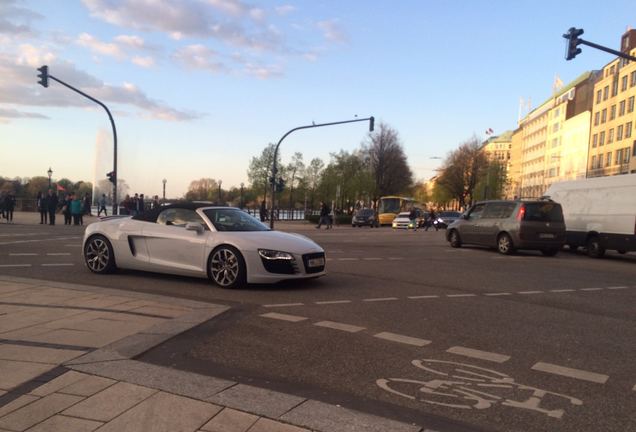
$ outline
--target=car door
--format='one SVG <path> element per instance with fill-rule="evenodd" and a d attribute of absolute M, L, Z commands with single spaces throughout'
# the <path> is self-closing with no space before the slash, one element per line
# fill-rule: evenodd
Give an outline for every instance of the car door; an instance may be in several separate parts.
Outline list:
<path fill-rule="evenodd" d="M 487 203 L 480 219 L 477 223 L 477 235 L 479 244 L 487 246 L 496 246 L 496 239 L 500 230 L 501 220 L 501 216 L 504 210 L 506 203 L 494 202 Z"/>
<path fill-rule="evenodd" d="M 143 227 L 143 235 L 146 241 L 150 264 L 162 270 L 170 269 L 195 273 L 206 273 L 205 245 L 210 233 L 202 218 L 192 209 L 170 208 L 163 211 L 158 215 L 156 223 L 150 223 Z M 189 222 L 194 222 L 202 224 L 203 232 L 186 230 L 185 226 Z"/>
<path fill-rule="evenodd" d="M 463 242 L 468 243 L 478 243 L 479 241 L 478 228 L 477 224 L 480 219 L 485 207 L 485 203 L 478 203 L 469 210 L 463 223 L 459 226 L 460 236 Z"/>

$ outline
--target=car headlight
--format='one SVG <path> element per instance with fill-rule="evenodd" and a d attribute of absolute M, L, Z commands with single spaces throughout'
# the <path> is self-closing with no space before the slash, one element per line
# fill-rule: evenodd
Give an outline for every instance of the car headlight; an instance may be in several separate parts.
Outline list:
<path fill-rule="evenodd" d="M 295 260 L 292 254 L 286 252 L 266 249 L 258 249 L 258 253 L 262 258 L 270 260 Z"/>

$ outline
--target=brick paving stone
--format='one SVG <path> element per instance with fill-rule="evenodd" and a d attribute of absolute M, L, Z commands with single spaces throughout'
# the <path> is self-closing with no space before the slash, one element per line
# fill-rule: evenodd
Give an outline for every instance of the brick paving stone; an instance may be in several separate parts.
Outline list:
<path fill-rule="evenodd" d="M 80 396 L 91 396 L 111 386 L 117 382 L 111 379 L 97 376 L 87 376 L 86 378 L 61 389 L 59 392 L 66 394 L 70 394 Z"/>
<path fill-rule="evenodd" d="M 37 388 L 30 392 L 31 395 L 40 396 L 46 396 L 55 392 L 63 388 L 73 384 L 88 377 L 89 375 L 74 371 L 69 371 L 62 375 Z"/>
<path fill-rule="evenodd" d="M 72 416 L 107 422 L 148 398 L 158 392 L 156 390 L 123 382 L 118 383 L 94 395 L 64 411 L 63 413 Z"/>
<path fill-rule="evenodd" d="M 59 364 L 85 354 L 85 351 L 39 347 L 7 344 L 0 344 L 0 359 L 41 363 Z"/>
<path fill-rule="evenodd" d="M 56 367 L 58 365 L 52 364 L 34 363 L 4 360 L 0 360 L 0 382 L 0 390 L 10 390 Z"/>
<path fill-rule="evenodd" d="M 71 395 L 55 394 L 51 394 L 19 409 L 1 418 L 0 419 L 0 428 L 3 428 L 16 431 L 23 431 L 60 412 L 83 399 L 84 398 Z"/>
<path fill-rule="evenodd" d="M 103 423 L 90 420 L 74 418 L 61 415 L 56 415 L 40 423 L 29 429 L 27 432 L 91 432 L 102 426 Z"/>
<path fill-rule="evenodd" d="M 251 412 L 272 418 L 277 418 L 302 403 L 306 399 L 295 396 L 242 384 L 238 384 L 207 399 L 213 403 L 238 409 L 244 409 L 244 407 L 249 406 Z"/>
<path fill-rule="evenodd" d="M 200 429 L 207 432 L 246 432 L 259 418 L 258 416 L 239 411 L 229 408 L 225 408 Z"/>
<path fill-rule="evenodd" d="M 311 432 L 310 430 L 279 422 L 275 421 L 265 418 L 260 418 L 249 430 L 248 432 Z"/>
<path fill-rule="evenodd" d="M 22 407 L 39 399 L 38 397 L 30 395 L 22 395 L 5 405 L 0 407 L 0 418 Z"/>
<path fill-rule="evenodd" d="M 159 392 L 100 428 L 100 432 L 118 432 L 125 430 L 129 432 L 192 432 L 199 428 L 217 413 L 221 408 L 215 405 L 191 399 L 162 392 Z"/>

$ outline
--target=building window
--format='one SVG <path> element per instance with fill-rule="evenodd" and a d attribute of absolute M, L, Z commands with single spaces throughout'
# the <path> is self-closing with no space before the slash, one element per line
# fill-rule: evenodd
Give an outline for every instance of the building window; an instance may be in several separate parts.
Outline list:
<path fill-rule="evenodd" d="M 625 114 L 625 100 L 621 101 L 620 100 L 619 107 L 619 114 L 617 115 L 621 116 Z"/>
<path fill-rule="evenodd" d="M 605 143 L 605 131 L 601 131 L 599 137 L 599 146 L 603 146 Z"/>
<path fill-rule="evenodd" d="M 591 169 L 595 169 L 596 167 L 596 155 L 592 156 L 591 165 Z M 634 147 L 635 149 L 635 153 L 636 151 L 636 143 Z"/>
<path fill-rule="evenodd" d="M 625 91 L 627 88 L 628 80 L 628 76 L 626 75 L 621 78 L 621 91 Z"/>
<path fill-rule="evenodd" d="M 616 151 L 615 156 L 615 165 L 617 165 L 621 163 L 622 159 L 622 154 L 623 150 L 621 149 L 620 149 Z"/>
<path fill-rule="evenodd" d="M 615 65 L 612 65 L 610 68 L 610 72 L 609 72 L 612 76 L 615 72 Z"/>
<path fill-rule="evenodd" d="M 627 112 L 630 113 L 634 111 L 634 101 L 635 97 L 633 96 L 631 96 L 628 100 L 627 108 Z"/>
<path fill-rule="evenodd" d="M 605 162 L 605 166 L 607 167 L 611 166 L 612 158 L 612 152 L 607 152 Z"/>
<path fill-rule="evenodd" d="M 600 112 L 596 112 L 594 116 L 594 126 L 598 126 L 600 118 Z"/>
<path fill-rule="evenodd" d="M 601 113 L 601 124 L 605 123 L 607 119 L 607 110 L 608 109 L 604 108 Z"/>
<path fill-rule="evenodd" d="M 607 143 L 609 144 L 613 142 L 614 140 L 614 130 L 613 128 L 608 131 L 608 138 Z"/>
<path fill-rule="evenodd" d="M 625 126 L 625 138 L 630 138 L 632 134 L 632 122 L 627 122 Z"/>
<path fill-rule="evenodd" d="M 558 132 L 559 128 L 559 123 L 555 123 L 554 125 L 553 123 L 553 132 Z"/>
<path fill-rule="evenodd" d="M 634 142 L 633 147 L 632 156 L 636 157 L 636 142 Z"/>
<path fill-rule="evenodd" d="M 609 119 L 610 121 L 615 119 L 616 115 L 616 106 L 615 104 L 610 107 L 610 117 Z"/>
<path fill-rule="evenodd" d="M 609 95 L 609 86 L 605 86 L 603 90 L 603 101 L 607 100 L 607 99 Z"/>
<path fill-rule="evenodd" d="M 623 125 L 619 125 L 617 128 L 616 140 L 619 141 L 623 139 L 623 130 L 624 126 Z"/>
<path fill-rule="evenodd" d="M 603 155 L 602 153 L 598 155 L 597 168 L 601 168 L 603 165 Z"/>
<path fill-rule="evenodd" d="M 592 143 L 592 147 L 595 148 L 597 147 L 598 143 L 598 134 L 594 134 L 593 136 Z"/>
<path fill-rule="evenodd" d="M 630 87 L 636 86 L 636 71 L 632 71 L 630 75 Z"/>
<path fill-rule="evenodd" d="M 596 98 L 596 102 L 597 104 L 601 102 L 602 96 L 602 90 L 600 89 L 598 90 L 597 91 Z"/>
<path fill-rule="evenodd" d="M 623 163 L 628 164 L 630 160 L 629 147 L 626 147 L 623 152 Z"/>
<path fill-rule="evenodd" d="M 612 92 L 611 96 L 613 97 L 617 95 L 618 91 L 618 80 L 614 80 L 612 86 Z"/>

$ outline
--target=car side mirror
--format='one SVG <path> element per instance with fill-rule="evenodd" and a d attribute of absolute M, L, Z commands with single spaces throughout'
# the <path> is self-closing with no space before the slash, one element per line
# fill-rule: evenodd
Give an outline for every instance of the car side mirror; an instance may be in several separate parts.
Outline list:
<path fill-rule="evenodd" d="M 189 222 L 185 224 L 185 229 L 189 231 L 196 231 L 198 235 L 199 234 L 203 234 L 204 228 L 200 223 L 194 222 Z"/>

